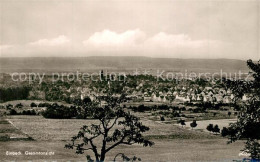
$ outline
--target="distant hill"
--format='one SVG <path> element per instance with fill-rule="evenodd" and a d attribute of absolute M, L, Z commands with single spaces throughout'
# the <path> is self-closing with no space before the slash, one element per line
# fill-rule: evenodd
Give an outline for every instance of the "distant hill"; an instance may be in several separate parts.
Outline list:
<path fill-rule="evenodd" d="M 147 69 L 151 70 L 162 69 L 168 71 L 176 71 L 174 72 L 182 71 L 205 72 L 219 72 L 221 69 L 226 72 L 235 72 L 239 70 L 244 72 L 248 72 L 248 69 L 246 65 L 246 61 L 230 59 L 187 59 L 165 58 L 136 57 L 126 57 L 104 56 L 100 56 L 96 57 L 49 57 L 16 58 L 0 58 L 0 72 L 22 72 L 36 71 L 49 72 L 73 71 L 77 70 L 84 71 L 90 71 L 103 69 L 105 70 L 126 71 L 136 69 Z"/>

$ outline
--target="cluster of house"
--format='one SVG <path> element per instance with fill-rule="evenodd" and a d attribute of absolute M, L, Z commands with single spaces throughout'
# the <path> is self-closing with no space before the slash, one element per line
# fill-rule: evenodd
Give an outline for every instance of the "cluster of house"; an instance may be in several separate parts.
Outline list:
<path fill-rule="evenodd" d="M 198 89 L 192 88 L 188 89 L 184 87 L 180 88 L 182 89 L 177 89 L 176 86 L 174 90 L 170 89 L 168 92 L 156 91 L 147 91 L 143 93 L 139 91 L 135 91 L 130 95 L 128 95 L 129 98 L 142 100 L 146 102 L 161 102 L 165 103 L 176 102 L 184 102 L 182 103 L 189 102 L 194 102 L 192 103 L 201 102 L 222 103 L 224 103 L 228 104 L 233 102 L 235 97 L 231 90 L 229 89 L 210 87 L 204 87 L 206 88 L 199 87 Z M 242 101 L 246 101 L 250 99 L 250 94 L 244 94 L 242 98 Z"/>
<path fill-rule="evenodd" d="M 158 92 L 154 91 L 153 92 L 149 91 L 142 93 L 135 91 L 128 97 L 135 99 L 143 99 L 143 101 L 148 102 L 166 102 L 164 103 L 171 102 L 202 102 L 227 103 L 231 103 L 234 97 L 230 89 L 226 90 L 223 88 L 219 88 L 205 87 L 204 89 L 200 90 L 194 89 L 192 88 L 187 90 L 184 86 L 181 90 L 176 89 L 172 91 L 171 90 L 167 92 L 157 91 Z"/>
<path fill-rule="evenodd" d="M 126 97 L 130 100 L 134 101 L 157 102 L 167 103 L 176 102 L 194 102 L 192 103 L 201 102 L 221 103 L 225 103 L 227 104 L 232 103 L 234 98 L 234 95 L 230 89 L 228 89 L 217 87 L 208 86 L 206 87 L 189 87 L 181 86 L 183 87 L 178 86 L 170 88 L 168 92 L 157 90 L 156 87 L 153 88 L 149 90 L 148 89 L 143 92 L 140 88 L 140 84 L 137 88 L 128 93 Z M 88 97 L 92 100 L 94 100 L 98 97 L 107 95 L 103 92 L 98 92 L 94 91 L 89 88 L 85 87 L 87 88 L 78 87 L 76 91 L 80 96 L 81 99 Z M 246 101 L 250 98 L 250 94 L 244 94 L 243 98 L 242 96 L 242 101 Z M 113 94 L 116 96 L 120 96 L 120 94 Z M 106 103 L 101 103 L 104 104 Z"/>

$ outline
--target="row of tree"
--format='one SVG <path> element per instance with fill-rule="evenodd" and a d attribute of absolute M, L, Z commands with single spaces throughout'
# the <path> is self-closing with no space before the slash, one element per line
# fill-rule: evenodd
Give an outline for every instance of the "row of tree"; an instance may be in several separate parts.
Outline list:
<path fill-rule="evenodd" d="M 23 87 L 12 87 L 4 88 L 0 88 L 0 102 L 3 102 L 15 100 L 20 100 L 27 99 L 29 95 L 29 93 L 31 89 L 32 88 L 25 86 L 21 86 Z"/>
<path fill-rule="evenodd" d="M 34 110 L 23 110 L 22 112 L 18 112 L 14 109 L 10 109 L 12 110 L 9 110 L 9 115 L 37 115 L 36 111 Z"/>

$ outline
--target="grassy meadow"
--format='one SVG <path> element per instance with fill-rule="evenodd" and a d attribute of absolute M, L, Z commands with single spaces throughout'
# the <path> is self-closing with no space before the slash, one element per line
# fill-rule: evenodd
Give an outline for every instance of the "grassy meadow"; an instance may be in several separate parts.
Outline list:
<path fill-rule="evenodd" d="M 115 155 L 120 152 L 126 153 L 128 156 L 134 155 L 141 158 L 144 161 L 169 161 L 167 160 L 176 161 L 231 161 L 234 159 L 242 159 L 243 157 L 239 156 L 240 151 L 243 147 L 243 142 L 241 141 L 227 145 L 227 139 L 223 138 L 218 135 L 213 135 L 209 133 L 198 130 L 190 130 L 177 125 L 160 122 L 147 119 L 143 119 L 142 123 L 150 127 L 150 131 L 145 134 L 145 136 L 155 142 L 155 145 L 147 148 L 136 144 L 132 146 L 121 146 L 111 151 L 108 155 L 107 160 L 112 160 Z M 63 147 L 75 133 L 76 134 L 81 126 L 85 124 L 90 124 L 98 121 L 92 120 L 68 119 L 46 119 L 41 116 L 33 116 L 20 115 L 16 116 L 8 116 L 4 119 L 1 119 L 0 132 L 9 131 L 9 137 L 16 137 L 15 134 L 20 134 L 24 136 L 24 139 L 16 140 L 14 138 L 10 138 L 7 142 L 3 140 L 0 143 L 0 159 L 5 160 L 34 160 L 38 161 L 45 160 L 56 160 L 60 161 L 69 160 L 86 160 L 85 155 L 78 155 L 73 152 L 76 150 L 68 150 Z M 43 155 L 39 156 L 33 155 L 21 155 L 17 156 L 5 155 L 6 151 L 50 151 L 55 152 L 55 155 L 49 156 Z M 29 137 L 34 140 L 28 140 Z"/>

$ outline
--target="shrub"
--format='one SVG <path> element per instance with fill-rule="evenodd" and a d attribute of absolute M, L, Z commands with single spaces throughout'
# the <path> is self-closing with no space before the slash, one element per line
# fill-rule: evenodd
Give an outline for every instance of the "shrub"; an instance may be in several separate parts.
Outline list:
<path fill-rule="evenodd" d="M 22 108 L 23 106 L 20 102 L 18 105 L 17 103 L 15 107 L 18 108 Z"/>
<path fill-rule="evenodd" d="M 48 103 L 39 103 L 38 107 L 47 107 L 51 105 Z"/>
<path fill-rule="evenodd" d="M 9 110 L 14 107 L 13 106 L 12 104 L 10 104 L 6 105 L 6 107 L 7 111 L 9 108 Z"/>
<path fill-rule="evenodd" d="M 160 118 L 161 121 L 165 121 L 165 119 L 162 115 Z"/>
<path fill-rule="evenodd" d="M 36 111 L 34 110 L 23 110 L 22 113 L 22 115 L 36 115 Z"/>
<path fill-rule="evenodd" d="M 210 132 L 213 131 L 213 124 L 209 124 L 206 129 Z"/>
<path fill-rule="evenodd" d="M 30 105 L 32 107 L 37 107 L 37 103 L 36 105 L 33 101 Z"/>
<path fill-rule="evenodd" d="M 17 111 L 13 109 L 11 109 L 9 113 L 9 115 L 17 115 Z"/>
<path fill-rule="evenodd" d="M 63 119 L 69 119 L 77 116 L 77 112 L 76 107 L 70 106 L 72 107 L 67 107 L 63 105 L 59 105 L 56 103 L 53 104 L 48 106 L 46 110 L 43 113 L 42 111 L 42 116 L 46 118 Z"/>
<path fill-rule="evenodd" d="M 183 126 L 182 127 L 186 125 L 185 120 L 181 119 L 176 122 L 179 123 Z"/>
<path fill-rule="evenodd" d="M 191 122 L 190 125 L 192 129 L 196 127 L 197 125 L 196 120 L 193 120 L 192 124 Z"/>
<path fill-rule="evenodd" d="M 169 110 L 169 106 L 165 105 L 158 105 L 158 109 L 161 110 Z"/>
<path fill-rule="evenodd" d="M 178 112 L 174 111 L 175 112 L 172 112 L 170 117 L 173 117 L 171 118 L 176 117 L 180 117 L 180 114 Z"/>
<path fill-rule="evenodd" d="M 226 137 L 229 133 L 229 132 L 228 128 L 224 127 L 223 128 L 221 131 L 221 135 L 222 137 Z"/>
<path fill-rule="evenodd" d="M 220 133 L 220 129 L 219 129 L 218 125 L 215 125 L 213 128 L 212 132 L 215 133 Z"/>

